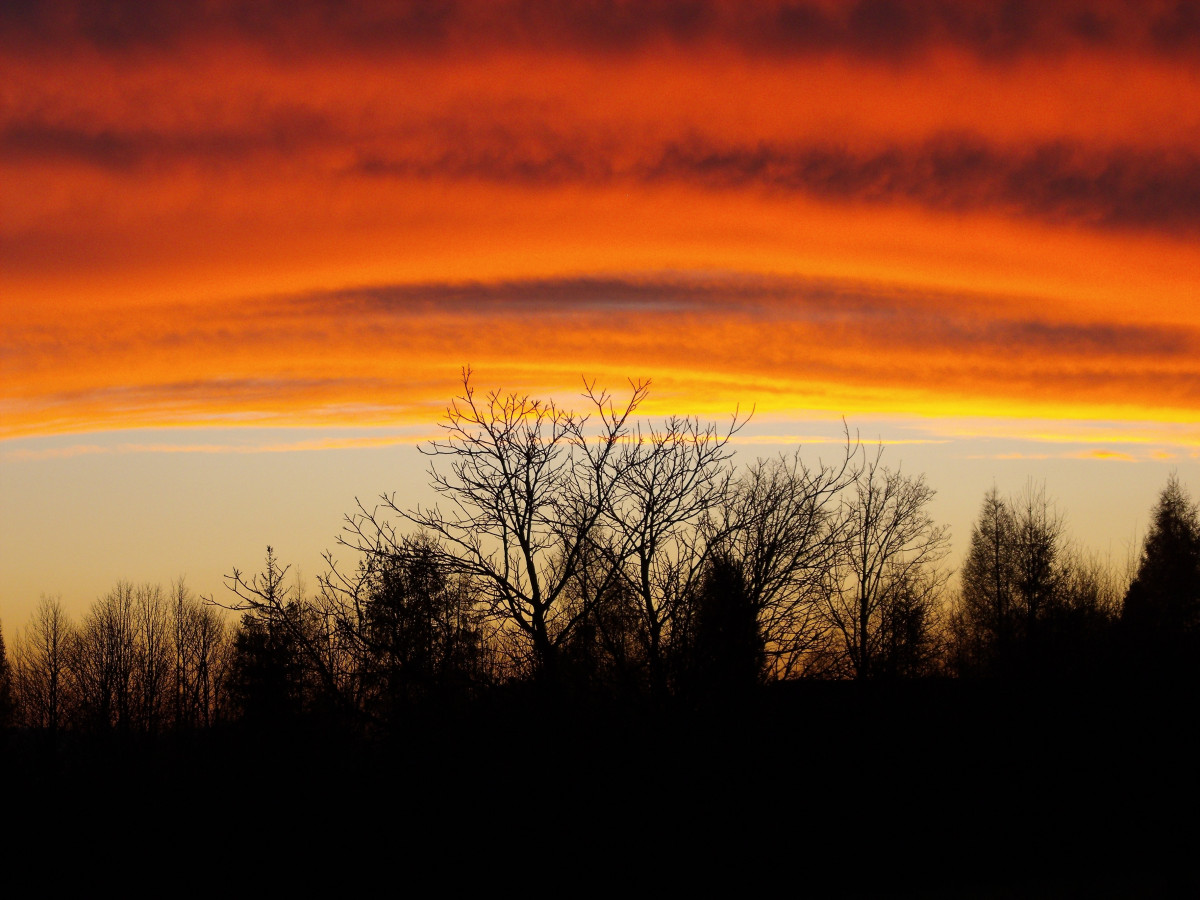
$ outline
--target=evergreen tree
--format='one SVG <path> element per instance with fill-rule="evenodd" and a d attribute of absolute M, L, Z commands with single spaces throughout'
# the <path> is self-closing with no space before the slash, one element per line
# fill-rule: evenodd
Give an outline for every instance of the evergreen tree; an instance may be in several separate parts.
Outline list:
<path fill-rule="evenodd" d="M 358 636 L 368 654 L 367 688 L 384 716 L 392 715 L 407 703 L 436 697 L 465 697 L 482 681 L 482 615 L 468 579 L 449 570 L 437 542 L 424 536 L 403 539 L 396 552 L 371 558 L 363 575 L 366 598 L 364 616 Z"/>
<path fill-rule="evenodd" d="M 988 669 L 995 657 L 1004 658 L 1013 642 L 1013 616 L 1016 569 L 1013 549 L 1017 527 L 1016 518 L 1010 505 L 994 486 L 985 496 L 978 520 L 972 527 L 969 547 L 961 572 L 961 592 L 955 618 L 958 652 L 957 664 L 961 671 Z"/>
<path fill-rule="evenodd" d="M 1112 581 L 1106 566 L 1075 549 L 1068 540 L 1064 519 L 1042 487 L 1031 484 L 1019 495 L 1005 500 L 994 487 L 985 496 L 962 568 L 960 593 L 951 621 L 954 666 L 960 673 L 1050 677 L 1093 671 L 1099 660 L 1112 614 Z"/>
<path fill-rule="evenodd" d="M 1160 494 L 1144 544 L 1137 572 L 1125 596 L 1122 619 L 1128 634 L 1146 649 L 1182 649 L 1182 645 L 1195 641 L 1200 628 L 1200 508 L 1173 473 Z"/>
<path fill-rule="evenodd" d="M 244 613 L 233 638 L 231 693 L 244 719 L 257 724 L 273 724 L 295 720 L 305 711 L 309 682 L 304 644 L 305 610 L 285 581 L 290 566 L 279 566 L 272 547 L 268 546 L 265 569 L 247 582 L 236 568 L 227 580 L 240 602 L 227 607 Z"/>

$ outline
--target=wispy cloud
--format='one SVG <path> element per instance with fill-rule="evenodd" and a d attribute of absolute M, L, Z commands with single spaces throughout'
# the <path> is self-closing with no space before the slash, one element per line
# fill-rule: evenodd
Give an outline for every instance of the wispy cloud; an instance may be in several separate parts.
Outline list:
<path fill-rule="evenodd" d="M 1094 449 L 1074 454 L 1074 458 L 1085 459 L 1092 459 L 1109 461 L 1136 462 L 1139 458 L 1129 453 L 1105 449 Z"/>
<path fill-rule="evenodd" d="M 1059 458 L 1055 454 L 1043 453 L 1029 453 L 1018 451 L 1006 451 L 988 454 L 967 454 L 963 458 L 974 460 L 981 460 L 986 459 L 1006 461 L 1035 460 L 1046 460 L 1055 458 Z"/>
<path fill-rule="evenodd" d="M 750 446 L 759 445 L 844 445 L 847 440 L 843 437 L 812 435 L 780 434 L 765 434 L 743 435 L 734 435 L 732 440 L 733 444 Z M 877 438 L 869 440 L 862 439 L 863 443 L 868 446 L 883 445 L 887 446 L 898 445 L 950 444 L 950 439 L 890 438 Z"/>
<path fill-rule="evenodd" d="M 1144 459 L 1162 459 L 1157 455 L 1140 456 L 1130 453 L 1101 449 L 1066 451 L 1054 453 L 1042 453 L 1015 451 L 967 455 L 963 458 L 979 460 L 988 459 L 1002 461 L 1086 460 L 1129 462 L 1137 462 Z"/>
<path fill-rule="evenodd" d="M 1005 438 L 1040 443 L 1088 445 L 1115 445 L 1129 447 L 1200 447 L 1200 423 L 1170 422 L 1132 419 L 1119 422 L 1060 419 L 1050 420 L 1007 418 L 993 419 L 948 417 L 925 425 L 933 433 L 963 439 Z"/>
<path fill-rule="evenodd" d="M 431 433 L 419 435 L 414 434 L 356 437 L 331 437 L 291 441 L 256 443 L 152 443 L 122 442 L 110 444 L 83 443 L 41 448 L 16 448 L 4 452 L 3 457 L 13 461 L 32 461 L 54 459 L 64 459 L 87 455 L 174 454 L 243 454 L 288 453 L 356 449 L 369 449 L 423 443 L 439 436 Z"/>

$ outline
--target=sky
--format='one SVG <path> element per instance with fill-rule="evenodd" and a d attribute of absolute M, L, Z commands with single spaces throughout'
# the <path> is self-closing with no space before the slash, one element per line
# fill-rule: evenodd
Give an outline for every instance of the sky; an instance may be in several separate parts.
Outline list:
<path fill-rule="evenodd" d="M 685 414 L 725 423 L 736 408 L 754 414 L 736 441 L 742 460 L 796 449 L 812 462 L 836 454 L 843 427 L 886 446 L 884 460 L 927 478 L 960 558 L 984 492 L 1044 483 L 1081 545 L 1124 561 L 1171 471 L 1200 497 L 1200 3 L 1007 2 L 610 2 L 213 3 L 50 1 L 4 6 L 0 25 L 0 624 L 19 628 L 43 592 L 79 615 L 119 579 L 165 582 L 182 575 L 198 593 L 220 597 L 223 573 L 260 567 L 268 542 L 314 588 L 324 549 L 335 553 L 343 515 L 385 491 L 408 505 L 429 497 L 419 443 L 433 436 L 467 364 L 477 387 L 576 400 L 585 377 L 621 395 L 631 377 L 652 381 L 645 415 Z"/>

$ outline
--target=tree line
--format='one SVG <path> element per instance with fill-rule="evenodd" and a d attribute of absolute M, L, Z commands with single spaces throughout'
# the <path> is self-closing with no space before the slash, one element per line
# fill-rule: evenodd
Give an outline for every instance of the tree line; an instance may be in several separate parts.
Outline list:
<path fill-rule="evenodd" d="M 74 624 L 55 598 L 44 598 L 7 653 L 0 635 L 0 716 L 31 729 L 150 733 L 194 730 L 237 721 L 269 725 L 305 719 L 385 728 L 416 708 L 461 706 L 518 686 L 562 696 L 687 705 L 729 701 L 771 682 L 805 679 L 888 681 L 949 677 L 1034 680 L 1101 677 L 1121 666 L 1141 674 L 1194 677 L 1200 654 L 1200 509 L 1175 475 L 1162 490 L 1137 564 L 1125 572 L 1074 547 L 1054 504 L 1038 486 L 1008 498 L 993 487 L 984 497 L 955 589 L 950 589 L 949 534 L 929 513 L 934 492 L 923 476 L 903 472 L 847 434 L 832 459 L 807 462 L 797 453 L 735 466 L 731 441 L 747 420 L 736 412 L 724 427 L 690 418 L 637 419 L 649 385 L 634 381 L 624 400 L 586 384 L 584 414 L 521 394 L 477 393 L 467 370 L 437 439 L 426 446 L 435 503 L 406 509 L 390 494 L 347 515 L 340 544 L 356 558 L 347 569 L 329 552 L 315 591 L 306 592 L 270 549 L 258 573 L 231 570 L 226 597 L 196 598 L 182 581 L 167 588 L 120 582 Z"/>

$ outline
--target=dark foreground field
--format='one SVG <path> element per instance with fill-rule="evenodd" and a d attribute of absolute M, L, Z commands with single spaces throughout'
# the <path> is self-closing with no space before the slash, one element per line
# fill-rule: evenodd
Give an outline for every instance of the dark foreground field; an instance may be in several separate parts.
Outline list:
<path fill-rule="evenodd" d="M 384 874 L 394 886 L 435 875 L 442 886 L 475 884 L 542 893 L 684 891 L 801 896 L 1188 896 L 1197 888 L 1197 694 L 1160 687 L 1076 685 L 1042 688 L 963 682 L 928 682 L 883 686 L 823 682 L 785 685 L 705 709 L 620 707 L 607 703 L 500 694 L 467 709 L 416 712 L 391 734 L 370 736 L 308 722 L 256 731 L 241 727 L 123 742 L 114 735 L 49 740 L 45 735 L 11 732 L 5 746 L 9 820 L 24 823 L 22 841 L 51 841 L 64 859 L 79 851 L 104 856 L 109 879 L 150 863 L 174 874 L 183 868 L 212 875 L 229 861 L 314 885 L 366 885 Z"/>

